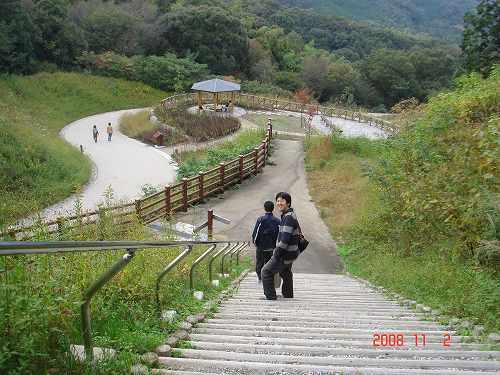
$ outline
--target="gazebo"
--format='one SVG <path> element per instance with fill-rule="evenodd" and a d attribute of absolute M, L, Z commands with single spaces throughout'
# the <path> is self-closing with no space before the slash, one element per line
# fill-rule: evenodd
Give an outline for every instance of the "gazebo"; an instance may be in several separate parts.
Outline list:
<path fill-rule="evenodd" d="M 220 79 L 212 79 L 195 83 L 192 85 L 191 89 L 198 92 L 198 107 L 202 107 L 202 93 L 205 92 L 211 93 L 214 95 L 214 99 L 215 105 L 214 109 L 216 109 L 219 103 L 219 93 L 231 93 L 231 103 L 234 103 L 234 92 L 240 92 L 240 85 L 238 84 Z"/>

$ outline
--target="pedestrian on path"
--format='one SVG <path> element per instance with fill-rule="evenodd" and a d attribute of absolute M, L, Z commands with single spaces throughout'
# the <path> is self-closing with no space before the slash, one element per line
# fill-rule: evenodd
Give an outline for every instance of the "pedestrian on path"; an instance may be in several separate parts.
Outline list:
<path fill-rule="evenodd" d="M 293 283 L 292 264 L 299 254 L 298 244 L 299 240 L 299 226 L 297 218 L 291 206 L 291 197 L 289 193 L 285 192 L 279 192 L 276 196 L 276 206 L 281 212 L 281 220 L 276 247 L 271 258 L 264 266 L 261 272 L 263 288 L 266 299 L 271 300 L 276 300 L 276 293 L 274 285 L 274 274 L 279 273 L 283 281 L 281 289 L 284 298 L 293 298 Z"/>
<path fill-rule="evenodd" d="M 99 133 L 97 128 L 95 124 L 93 127 L 93 137 L 96 144 L 98 140 L 98 135 Z"/>
<path fill-rule="evenodd" d="M 108 141 L 109 142 L 111 141 L 113 133 L 113 129 L 111 125 L 111 123 L 108 123 L 107 127 Z"/>
<path fill-rule="evenodd" d="M 259 217 L 256 221 L 252 235 L 252 241 L 256 248 L 256 272 L 259 282 L 261 282 L 261 271 L 263 266 L 271 259 L 276 243 L 279 231 L 280 220 L 273 215 L 274 205 L 273 201 L 265 201 L 264 206 L 265 214 Z"/>

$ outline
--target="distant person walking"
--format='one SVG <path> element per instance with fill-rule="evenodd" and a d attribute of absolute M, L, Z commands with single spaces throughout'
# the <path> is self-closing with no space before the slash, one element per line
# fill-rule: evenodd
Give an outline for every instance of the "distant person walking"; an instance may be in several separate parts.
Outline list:
<path fill-rule="evenodd" d="M 98 136 L 99 132 L 95 124 L 93 127 L 93 137 L 96 144 L 98 140 Z"/>
<path fill-rule="evenodd" d="M 113 129 L 111 125 L 111 123 L 108 123 L 107 127 L 108 141 L 110 142 L 112 138 L 113 133 Z"/>
<path fill-rule="evenodd" d="M 299 223 L 291 205 L 291 197 L 289 193 L 285 192 L 279 192 L 276 196 L 276 206 L 281 212 L 281 220 L 276 247 L 270 260 L 264 266 L 261 272 L 263 289 L 267 300 L 277 300 L 276 291 L 274 285 L 274 275 L 278 272 L 283 280 L 281 291 L 284 298 L 293 298 L 293 276 L 291 268 L 294 260 L 298 257 L 299 253 L 298 245 L 299 241 Z"/>
<path fill-rule="evenodd" d="M 256 247 L 256 272 L 259 282 L 261 281 L 261 271 L 264 265 L 271 259 L 278 235 L 279 231 L 280 220 L 273 215 L 274 205 L 273 201 L 265 201 L 264 206 L 265 214 L 258 218 L 255 225 L 252 236 L 252 241 Z"/>

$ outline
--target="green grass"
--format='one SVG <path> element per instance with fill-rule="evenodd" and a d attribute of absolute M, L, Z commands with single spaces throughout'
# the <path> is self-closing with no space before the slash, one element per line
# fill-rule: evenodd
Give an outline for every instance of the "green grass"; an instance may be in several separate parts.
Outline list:
<path fill-rule="evenodd" d="M 265 129 L 261 130 L 252 130 L 244 131 L 237 135 L 235 139 L 223 143 L 217 146 L 211 148 L 195 151 L 184 152 L 176 157 L 179 164 L 178 174 L 178 178 L 189 177 L 202 171 L 206 171 L 217 166 L 221 162 L 228 161 L 237 158 L 239 154 L 247 153 L 260 144 L 265 136 Z"/>
<path fill-rule="evenodd" d="M 430 248 L 418 256 L 403 256 L 392 248 L 386 249 L 384 245 L 367 242 L 351 248 L 347 245 L 340 246 L 340 253 L 346 265 L 348 271 L 372 282 L 390 289 L 406 297 L 423 303 L 451 317 L 457 317 L 467 319 L 474 323 L 484 325 L 488 331 L 500 331 L 500 280 L 489 272 L 479 268 L 471 262 L 440 256 L 443 251 L 443 247 Z"/>
<path fill-rule="evenodd" d="M 299 117 L 282 115 L 272 115 L 256 114 L 252 113 L 245 116 L 248 121 L 252 122 L 260 127 L 267 129 L 268 118 L 272 118 L 273 131 L 298 133 L 305 134 L 307 130 L 303 127 L 306 123 L 306 116 L 304 116 L 303 121 L 303 125 L 301 128 L 301 121 Z"/>
<path fill-rule="evenodd" d="M 233 264 L 230 278 L 220 280 L 220 285 L 217 289 L 210 285 L 208 278 L 208 261 L 203 261 L 194 272 L 195 290 L 204 291 L 204 301 L 196 300 L 189 289 L 189 275 L 190 265 L 207 247 L 197 247 L 164 278 L 160 290 L 160 297 L 163 310 L 176 310 L 178 314 L 174 322 L 169 323 L 161 322 L 157 317 L 155 298 L 155 282 L 160 271 L 184 249 L 180 247 L 137 251 L 131 262 L 94 296 L 91 304 L 93 345 L 117 349 L 118 357 L 94 367 L 75 363 L 66 356 L 69 344 L 79 344 L 83 342 L 80 331 L 80 307 L 83 291 L 125 253 L 124 250 L 101 252 L 83 252 L 75 254 L 5 257 L 1 259 L 0 270 L 7 270 L 0 279 L 0 331 L 2 335 L 2 349 L 0 353 L 0 373 L 8 375 L 45 373 L 50 369 L 57 369 L 58 374 L 127 374 L 130 366 L 139 362 L 139 355 L 152 350 L 163 343 L 169 333 L 173 333 L 186 316 L 200 312 L 204 303 L 213 298 L 244 270 L 249 267 L 250 259 L 244 258 L 237 267 Z M 152 239 L 150 232 L 138 223 L 132 225 L 126 233 L 119 233 L 112 219 L 101 222 L 100 231 L 106 240 L 128 239 L 147 240 Z M 95 231 L 90 228 L 82 233 L 78 231 L 65 233 L 57 239 L 95 239 Z M 56 239 L 40 233 L 38 240 Z M 212 266 L 220 268 L 220 258 Z"/>
<path fill-rule="evenodd" d="M 79 190 L 88 180 L 91 170 L 90 162 L 74 148 L 59 138 L 58 133 L 68 123 L 89 115 L 108 111 L 154 105 L 168 94 L 138 83 L 109 78 L 73 73 L 42 73 L 32 76 L 0 76 L 0 189 L 2 196 L 0 203 L 0 227 L 58 201 Z"/>
<path fill-rule="evenodd" d="M 384 204 L 373 178 L 373 170 L 387 151 L 385 145 L 392 147 L 387 141 L 371 141 L 363 138 L 349 139 L 341 138 L 313 137 L 306 147 L 306 167 L 310 192 L 338 246 L 338 251 L 349 272 L 438 310 L 450 317 L 464 318 L 476 324 L 485 325 L 487 332 L 500 331 L 500 275 L 488 268 L 482 267 L 476 262 L 455 255 L 456 239 L 448 238 L 420 248 L 418 252 L 408 250 L 408 236 L 403 229 L 399 229 L 397 242 L 391 236 L 391 231 L 398 226 L 382 221 L 393 212 Z"/>

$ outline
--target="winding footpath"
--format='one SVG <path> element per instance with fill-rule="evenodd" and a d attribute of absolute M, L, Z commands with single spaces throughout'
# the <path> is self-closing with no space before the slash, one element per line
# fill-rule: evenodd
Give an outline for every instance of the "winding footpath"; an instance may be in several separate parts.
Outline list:
<path fill-rule="evenodd" d="M 104 195 L 107 189 L 111 188 L 114 200 L 128 202 L 139 197 L 145 184 L 149 184 L 153 186 L 163 186 L 175 181 L 177 166 L 170 156 L 156 148 L 125 136 L 119 130 L 119 120 L 122 115 L 135 113 L 145 109 L 124 110 L 99 114 L 83 118 L 68 125 L 61 130 L 60 136 L 74 146 L 78 148 L 83 147 L 84 152 L 91 160 L 93 164 L 93 171 L 91 179 L 84 187 L 79 196 L 84 210 L 93 210 L 105 200 Z M 62 201 L 43 210 L 40 214 L 43 218 L 53 218 L 73 211 L 78 198 L 76 194 Z M 109 121 L 112 125 L 114 131 L 111 142 L 107 141 L 106 127 Z M 95 123 L 99 132 L 98 142 L 96 144 L 92 137 L 92 128 Z"/>

